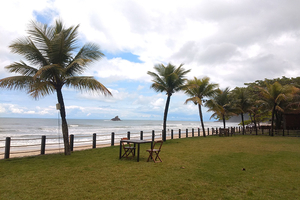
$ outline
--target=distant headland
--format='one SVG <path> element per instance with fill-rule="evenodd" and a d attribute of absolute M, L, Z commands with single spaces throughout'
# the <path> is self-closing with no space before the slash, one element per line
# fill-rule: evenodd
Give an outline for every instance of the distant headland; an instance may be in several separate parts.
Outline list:
<path fill-rule="evenodd" d="M 121 121 L 121 119 L 117 116 L 113 118 L 112 117 L 111 121 Z"/>

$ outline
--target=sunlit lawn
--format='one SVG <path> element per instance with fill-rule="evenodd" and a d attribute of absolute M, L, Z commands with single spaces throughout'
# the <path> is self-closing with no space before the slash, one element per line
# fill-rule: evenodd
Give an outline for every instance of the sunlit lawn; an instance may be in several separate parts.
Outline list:
<path fill-rule="evenodd" d="M 210 136 L 209 137 L 189 138 L 169 140 L 163 144 L 161 155 L 163 163 L 146 162 L 148 156 L 146 150 L 150 144 L 141 145 L 140 163 L 129 159 L 118 160 L 119 146 L 74 152 L 71 156 L 65 156 L 60 154 L 2 160 L 0 162 L 0 199 L 297 199 L 300 195 L 300 138 L 295 137 L 245 136 L 222 137 Z"/>

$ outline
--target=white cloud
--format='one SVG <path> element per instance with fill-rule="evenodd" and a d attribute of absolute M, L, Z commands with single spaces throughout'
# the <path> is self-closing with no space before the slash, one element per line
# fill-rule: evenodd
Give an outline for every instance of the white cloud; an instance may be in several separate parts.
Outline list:
<path fill-rule="evenodd" d="M 0 113 L 5 113 L 6 111 L 5 107 L 4 106 L 0 104 Z"/>
<path fill-rule="evenodd" d="M 138 91 L 144 89 L 144 86 L 140 85 L 139 85 L 137 89 Z"/>
<path fill-rule="evenodd" d="M 151 106 L 152 105 L 155 107 L 153 108 L 158 108 L 156 107 L 161 108 L 165 105 L 164 104 L 165 100 L 162 98 L 160 98 L 158 99 L 153 102 L 151 102 Z"/>

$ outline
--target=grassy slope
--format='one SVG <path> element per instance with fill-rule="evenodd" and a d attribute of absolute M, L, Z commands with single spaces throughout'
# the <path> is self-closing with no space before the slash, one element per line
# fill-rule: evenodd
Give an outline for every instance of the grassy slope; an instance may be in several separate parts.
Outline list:
<path fill-rule="evenodd" d="M 146 162 L 148 156 L 146 150 L 150 144 L 142 145 L 140 163 L 127 159 L 118 160 L 119 147 L 112 147 L 75 152 L 70 156 L 58 155 L 50 155 L 4 160 L 0 160 L 0 199 L 294 199 L 300 196 L 300 181 L 299 177 L 300 169 L 300 142 L 299 138 L 259 136 L 247 136 L 223 137 L 212 136 L 207 137 L 179 139 L 168 141 L 163 145 L 161 155 L 163 163 Z"/>

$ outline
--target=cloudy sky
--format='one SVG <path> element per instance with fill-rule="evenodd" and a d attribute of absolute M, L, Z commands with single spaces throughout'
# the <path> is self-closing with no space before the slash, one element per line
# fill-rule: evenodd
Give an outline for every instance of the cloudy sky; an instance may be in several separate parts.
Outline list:
<path fill-rule="evenodd" d="M 296 0 L 193 0 L 176 1 L 154 0 L 149 1 L 135 0 L 30 0 L 10 0 L 1 3 L 0 12 L 0 79 L 6 77 L 15 75 L 7 72 L 4 67 L 23 58 L 10 52 L 8 47 L 15 39 L 26 36 L 26 30 L 30 21 L 34 20 L 50 24 L 59 18 L 63 20 L 66 26 L 70 26 L 80 24 L 79 35 L 80 44 L 91 42 L 97 43 L 106 57 L 92 64 L 84 75 L 92 75 L 113 92 L 113 97 L 108 98 L 103 96 L 84 93 L 67 88 L 63 89 L 68 118 L 81 118 L 110 119 L 117 115 L 122 119 L 145 119 L 162 120 L 166 97 L 165 93 L 157 93 L 150 89 L 151 78 L 146 71 L 154 71 L 153 66 L 158 63 L 179 65 L 184 62 L 184 69 L 192 69 L 186 78 L 200 78 L 207 76 L 211 78 L 211 82 L 220 84 L 220 88 L 242 86 L 246 83 L 267 78 L 290 77 L 297 77 L 300 73 L 300 1 Z M 47 96 L 36 101 L 30 97 L 23 91 L 12 91 L 0 89 L 0 117 L 30 117 L 55 118 L 59 115 L 54 106 L 57 102 L 55 94 Z M 197 108 L 193 103 L 185 105 L 184 102 L 188 97 L 182 93 L 175 93 L 171 99 L 168 120 L 199 120 Z M 204 119 L 208 122 L 212 113 L 204 112 Z"/>

